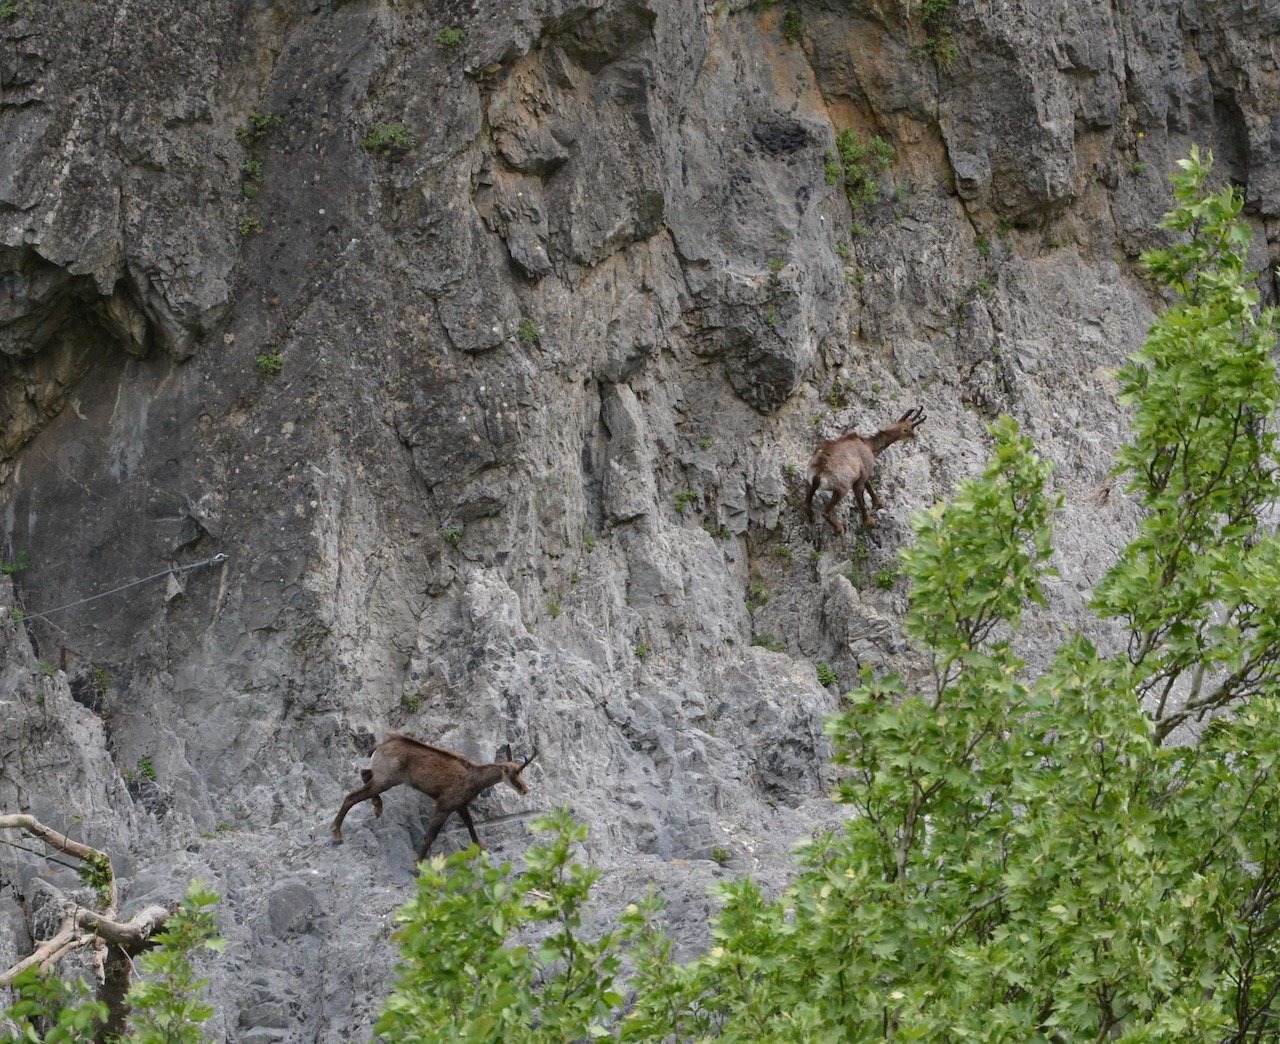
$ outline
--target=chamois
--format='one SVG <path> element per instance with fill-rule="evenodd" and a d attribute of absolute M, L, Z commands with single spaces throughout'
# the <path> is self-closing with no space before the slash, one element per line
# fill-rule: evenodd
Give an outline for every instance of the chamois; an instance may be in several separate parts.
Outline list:
<path fill-rule="evenodd" d="M 454 752 L 426 744 L 400 734 L 390 734 L 373 750 L 369 769 L 361 770 L 364 786 L 346 796 L 331 828 L 334 844 L 342 844 L 341 824 L 350 807 L 371 799 L 376 817 L 382 814 L 381 793 L 400 784 L 408 784 L 435 801 L 435 808 L 417 857 L 418 861 L 425 859 L 440 829 L 451 814 L 456 811 L 465 825 L 473 842 L 482 848 L 467 806 L 480 794 L 500 782 L 505 782 L 522 795 L 529 792 L 521 774 L 537 754 L 536 748 L 522 763 L 513 762 L 509 743 L 504 747 L 506 760 L 488 764 L 476 763 Z"/>
<path fill-rule="evenodd" d="M 835 439 L 824 441 L 812 458 L 807 471 L 808 489 L 806 505 L 809 521 L 814 523 L 813 500 L 819 488 L 824 486 L 832 492 L 829 504 L 822 515 L 837 534 L 843 534 L 845 528 L 834 516 L 834 510 L 844 496 L 853 489 L 864 528 L 874 528 L 875 522 L 866 509 L 864 490 L 870 494 L 873 507 L 879 509 L 885 505 L 870 484 L 876 458 L 887 447 L 898 441 L 913 438 L 916 430 L 927 418 L 919 407 L 907 411 L 892 425 L 867 438 L 851 431 Z"/>

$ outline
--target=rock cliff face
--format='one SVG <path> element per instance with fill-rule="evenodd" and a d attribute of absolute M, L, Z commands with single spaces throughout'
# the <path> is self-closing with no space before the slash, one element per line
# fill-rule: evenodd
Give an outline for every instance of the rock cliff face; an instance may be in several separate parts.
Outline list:
<path fill-rule="evenodd" d="M 982 466 L 989 418 L 1012 412 L 1059 469 L 1058 583 L 1026 631 L 1029 660 L 1074 626 L 1130 519 L 1123 495 L 1097 496 L 1124 430 L 1112 373 L 1141 339 L 1154 305 L 1134 269 L 1169 201 L 1165 176 L 1193 142 L 1213 148 L 1219 174 L 1245 187 L 1260 271 L 1280 255 L 1280 79 L 1271 50 L 1280 8 L 1255 1 L 960 0 L 930 22 L 910 0 L 805 0 L 789 7 L 729 0 L 563 0 L 16 3 L 0 6 L 0 493 L 6 575 L 0 597 L 0 811 L 28 810 L 115 853 L 127 909 L 180 895 L 194 876 L 219 890 L 228 952 L 211 971 L 224 1039 L 348 1041 L 365 1037 L 394 962 L 392 912 L 408 897 L 424 808 L 415 794 L 394 791 L 382 820 L 356 809 L 336 850 L 326 828 L 376 736 L 399 729 L 487 760 L 502 743 L 540 747 L 528 799 L 493 790 L 476 808 L 478 820 L 569 804 L 589 826 L 606 910 L 656 883 L 687 946 L 702 941 L 712 880 L 745 871 L 781 887 L 792 842 L 834 818 L 821 724 L 840 688 L 818 684 L 818 661 L 849 685 L 860 666 L 915 676 L 921 665 L 900 631 L 907 592 L 890 574 L 911 517 Z M 919 438 L 884 455 L 880 527 L 837 537 L 803 519 L 802 471 L 817 437 L 882 426 L 917 404 L 930 414 Z M 76 880 L 28 854 L 0 851 L 0 966 L 30 944 L 31 908 Z M 852 205 L 834 161 L 841 130 L 894 148 L 873 199 Z M 478 826 L 498 854 L 516 861 L 529 840 L 526 817 Z M 191 566 L 87 604 L 35 615 L 170 569 Z M 439 851 L 465 842 L 455 822 Z"/>

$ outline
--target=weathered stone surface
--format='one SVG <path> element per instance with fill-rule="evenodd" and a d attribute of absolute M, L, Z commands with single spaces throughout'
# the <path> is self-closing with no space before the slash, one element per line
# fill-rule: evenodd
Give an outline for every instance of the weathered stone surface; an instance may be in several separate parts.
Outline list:
<path fill-rule="evenodd" d="M 709 884 L 740 871 L 782 888 L 793 842 L 835 821 L 821 720 L 862 666 L 920 679 L 925 668 L 900 628 L 907 592 L 893 574 L 910 518 L 983 466 L 990 417 L 1012 412 L 1055 464 L 1063 502 L 1049 609 L 1028 615 L 1024 656 L 1041 664 L 1060 631 L 1081 626 L 1093 584 L 1134 520 L 1122 493 L 1098 497 L 1125 429 L 1113 373 L 1141 338 L 1154 306 L 1133 265 L 1168 204 L 1166 175 L 1195 140 L 1214 148 L 1220 175 L 1244 186 L 1261 270 L 1280 257 L 1273 10 L 1267 4 L 1026 2 L 953 5 L 951 61 L 929 59 L 917 4 L 802 2 L 802 39 L 783 39 L 781 5 L 585 0 L 455 3 L 58 3 L 0 17 L 0 552 L 13 564 L 0 593 L 0 808 L 29 810 L 113 853 L 128 907 L 179 898 L 197 876 L 221 893 L 226 954 L 209 964 L 221 1040 L 363 1040 L 394 968 L 393 911 L 409 896 L 425 802 L 396 790 L 382 819 L 356 809 L 336 850 L 326 828 L 377 737 L 399 729 L 487 760 L 502 743 L 539 750 L 528 798 L 493 790 L 476 804 L 479 833 L 498 856 L 518 861 L 536 813 L 568 803 L 592 829 L 585 853 L 603 865 L 600 924 L 654 882 L 684 954 L 706 941 Z M 919 438 L 881 461 L 879 528 L 838 538 L 803 519 L 802 471 L 817 438 L 883 426 L 916 404 L 930 414 Z M 74 893 L 75 874 L 0 848 L 0 962 L 31 944 L 30 897 Z M 829 168 L 839 131 L 894 146 L 874 199 L 854 208 Z M 403 123 L 415 146 L 372 153 L 361 144 L 375 124 Z M 43 612 L 139 580 L 121 592 L 18 625 L 7 611 Z M 437 843 L 448 852 L 467 840 L 455 822 Z M 841 681 L 822 689 L 818 661 Z"/>

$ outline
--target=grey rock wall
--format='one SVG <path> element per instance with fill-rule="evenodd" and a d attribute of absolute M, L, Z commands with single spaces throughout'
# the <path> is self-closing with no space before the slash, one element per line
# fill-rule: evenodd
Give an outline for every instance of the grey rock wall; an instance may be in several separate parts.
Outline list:
<path fill-rule="evenodd" d="M 399 729 L 483 759 L 504 743 L 540 749 L 529 798 L 492 791 L 477 808 L 483 838 L 518 863 L 532 813 L 567 804 L 592 828 L 585 854 L 602 865 L 602 917 L 656 883 L 686 950 L 704 940 L 711 881 L 745 871 L 781 888 L 792 842 L 835 820 L 821 721 L 839 701 L 814 670 L 823 661 L 849 686 L 862 666 L 919 677 L 919 657 L 900 631 L 907 593 L 891 571 L 911 517 L 983 466 L 990 418 L 1012 412 L 1055 463 L 1063 502 L 1050 610 L 1029 617 L 1024 651 L 1033 664 L 1084 619 L 1088 595 L 1133 519 L 1123 494 L 1100 495 L 1124 429 L 1113 377 L 1157 307 L 1134 270 L 1169 202 L 1166 175 L 1193 142 L 1214 148 L 1220 175 L 1245 187 L 1266 294 L 1277 249 L 1276 70 L 1267 45 L 1277 15 L 1268 4 L 956 0 L 947 62 L 912 4 L 882 0 L 801 2 L 802 40 L 783 38 L 781 5 L 663 0 L 86 4 L 57 0 L 0 17 L 0 510 L 6 574 L 0 624 L 0 810 L 29 810 L 114 852 L 128 908 L 179 896 L 197 875 L 219 890 L 227 953 L 212 969 L 220 1040 L 361 1040 L 390 981 L 393 913 L 409 894 L 424 808 L 416 795 L 394 792 L 380 821 L 357 807 L 336 850 L 326 827 L 377 736 Z M 930 415 L 919 439 L 884 456 L 880 528 L 839 538 L 804 520 L 799 476 L 818 437 L 881 426 L 916 404 Z M 0 962 L 30 945 L 32 896 L 74 893 L 75 876 L 9 848 L 0 851 Z M 854 211 L 826 167 L 844 128 L 894 146 L 877 201 Z M 69 610 L 14 620 L 220 553 L 228 557 Z M 403 124 L 412 146 L 365 148 L 376 124 Z"/>

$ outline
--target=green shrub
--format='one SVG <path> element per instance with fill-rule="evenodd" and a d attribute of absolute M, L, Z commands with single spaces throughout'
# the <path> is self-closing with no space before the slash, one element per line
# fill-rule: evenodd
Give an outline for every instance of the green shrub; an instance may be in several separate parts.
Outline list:
<path fill-rule="evenodd" d="M 416 139 L 403 123 L 387 123 L 379 122 L 372 125 L 362 142 L 362 147 L 372 154 L 382 154 L 407 151 L 416 147 Z"/>
<path fill-rule="evenodd" d="M 893 147 L 876 135 L 864 144 L 850 128 L 837 133 L 836 142 L 837 153 L 826 157 L 825 176 L 828 185 L 842 185 L 850 205 L 855 213 L 878 198 L 880 189 L 876 176 L 890 165 L 893 155 Z"/>
<path fill-rule="evenodd" d="M 687 508 L 691 505 L 696 503 L 698 499 L 698 493 L 688 490 L 683 490 L 676 493 L 674 499 L 675 508 L 678 514 L 683 516 Z"/>
<path fill-rule="evenodd" d="M 247 124 L 237 128 L 235 132 L 236 139 L 243 145 L 247 147 L 255 146 L 274 128 L 279 126 L 282 122 L 282 118 L 279 114 L 254 112 L 249 115 Z"/>
<path fill-rule="evenodd" d="M 467 35 L 464 29 L 454 27 L 445 27 L 438 31 L 436 35 L 436 43 L 442 47 L 451 48 L 460 46 L 465 40 Z"/>
<path fill-rule="evenodd" d="M 804 31 L 803 19 L 800 10 L 796 7 L 788 7 L 781 21 L 781 30 L 783 38 L 789 43 L 798 43 L 803 39 Z"/>
<path fill-rule="evenodd" d="M 818 662 L 816 665 L 816 672 L 819 683 L 824 687 L 838 683 L 838 677 L 834 669 L 824 662 Z"/>
<path fill-rule="evenodd" d="M 258 355 L 256 359 L 256 366 L 261 373 L 266 376 L 275 376 L 283 370 L 283 358 L 280 353 L 270 352 L 265 352 Z"/>

